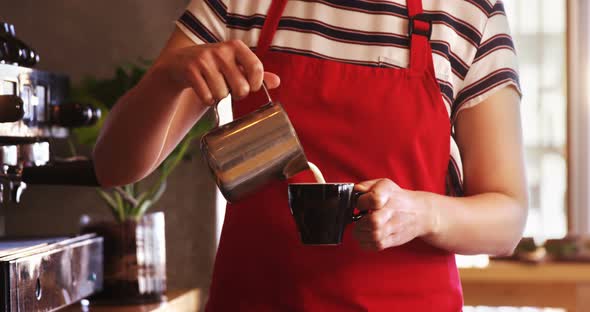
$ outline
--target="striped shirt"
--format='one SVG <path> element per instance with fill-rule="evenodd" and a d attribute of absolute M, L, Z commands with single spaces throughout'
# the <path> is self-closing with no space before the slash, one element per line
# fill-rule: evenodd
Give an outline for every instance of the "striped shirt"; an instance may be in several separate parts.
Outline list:
<path fill-rule="evenodd" d="M 455 120 L 460 111 L 476 105 L 499 89 L 511 85 L 519 89 L 516 56 L 503 5 L 500 0 L 423 0 L 424 13 L 434 22 L 430 41 L 436 77 L 451 120 Z M 409 67 L 408 11 L 404 0 L 293 0 L 288 2 L 271 45 L 272 50 L 362 65 L 401 68 Z M 219 42 L 231 39 L 240 39 L 254 50 L 271 0 L 248 1 L 240 0 L 193 0 L 177 22 L 178 27 L 197 44 Z M 460 156 L 455 143 L 451 139 L 451 153 L 460 170 Z"/>

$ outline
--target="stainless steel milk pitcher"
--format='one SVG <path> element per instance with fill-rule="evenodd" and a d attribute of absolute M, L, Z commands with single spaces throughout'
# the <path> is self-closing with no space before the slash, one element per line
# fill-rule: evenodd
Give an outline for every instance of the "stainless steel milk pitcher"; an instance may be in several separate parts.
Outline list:
<path fill-rule="evenodd" d="M 273 180 L 289 178 L 302 171 L 308 169 L 307 159 L 294 129 L 285 111 L 279 102 L 273 102 L 264 83 L 263 88 L 269 102 L 258 109 L 227 124 L 219 126 L 219 117 L 217 109 L 217 104 L 213 106 L 216 120 L 216 127 L 204 135 L 201 140 L 201 151 L 208 164 L 221 192 L 229 202 L 234 202 L 254 191 Z"/>

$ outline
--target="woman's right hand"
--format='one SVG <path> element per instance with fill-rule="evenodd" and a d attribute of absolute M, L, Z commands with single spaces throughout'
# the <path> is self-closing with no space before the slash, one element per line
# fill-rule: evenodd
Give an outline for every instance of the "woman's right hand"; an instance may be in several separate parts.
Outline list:
<path fill-rule="evenodd" d="M 96 172 L 101 186 L 108 187 L 128 184 L 141 180 L 158 167 L 203 115 L 207 109 L 230 93 L 237 99 L 247 96 L 251 91 L 257 91 L 261 86 L 263 78 L 269 88 L 277 87 L 280 82 L 278 76 L 264 72 L 262 64 L 255 54 L 241 41 L 231 41 L 213 44 L 197 45 L 177 27 L 160 54 L 150 69 L 142 78 L 140 82 L 119 99 L 105 120 L 93 153 Z"/>
<path fill-rule="evenodd" d="M 262 63 L 254 53 L 240 40 L 232 40 L 224 42 L 185 47 L 166 53 L 159 58 L 153 69 L 166 77 L 181 89 L 192 88 L 204 105 L 212 105 L 224 98 L 230 93 L 234 99 L 240 99 L 246 97 L 250 92 L 260 90 L 264 78 L 269 89 L 278 87 L 280 80 L 277 75 L 264 71 Z"/>

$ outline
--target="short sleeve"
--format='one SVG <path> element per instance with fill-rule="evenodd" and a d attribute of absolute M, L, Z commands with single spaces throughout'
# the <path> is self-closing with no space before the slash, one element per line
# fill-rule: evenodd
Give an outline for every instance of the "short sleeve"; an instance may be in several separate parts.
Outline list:
<path fill-rule="evenodd" d="M 192 0 L 187 8 L 177 21 L 176 24 L 188 37 L 198 44 L 222 42 L 226 40 L 226 30 L 227 4 L 220 0 Z"/>
<path fill-rule="evenodd" d="M 454 102 L 452 112 L 454 119 L 460 111 L 474 106 L 480 103 L 495 92 L 507 86 L 514 86 L 520 94 L 517 58 L 504 7 L 501 1 L 497 1 L 487 19 L 483 32 L 482 37 L 477 49 L 475 56 Z"/>

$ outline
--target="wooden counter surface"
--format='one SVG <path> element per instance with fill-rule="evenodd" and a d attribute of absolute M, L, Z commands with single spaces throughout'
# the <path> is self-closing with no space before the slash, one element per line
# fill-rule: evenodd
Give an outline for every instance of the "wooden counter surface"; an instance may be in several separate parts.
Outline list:
<path fill-rule="evenodd" d="M 78 303 L 69 306 L 58 311 L 59 312 L 176 312 L 180 311 L 185 312 L 198 312 L 201 305 L 201 289 L 190 289 L 192 290 L 175 291 L 171 291 L 165 295 L 168 297 L 166 302 L 152 304 L 136 305 L 126 305 L 122 306 L 110 305 L 100 305 L 85 307 Z"/>
<path fill-rule="evenodd" d="M 528 264 L 505 261 L 491 261 L 489 266 L 484 268 L 466 268 L 460 269 L 461 277 L 462 281 L 511 282 L 536 282 L 540 283 L 549 282 L 586 282 L 590 283 L 590 263 L 558 263 Z"/>
<path fill-rule="evenodd" d="M 559 263 L 527 264 L 504 261 L 492 261 L 487 268 L 469 268 L 459 269 L 464 292 L 465 304 L 473 306 L 481 305 L 494 306 L 527 306 L 565 308 L 569 312 L 583 312 L 590 311 L 590 263 Z"/>

